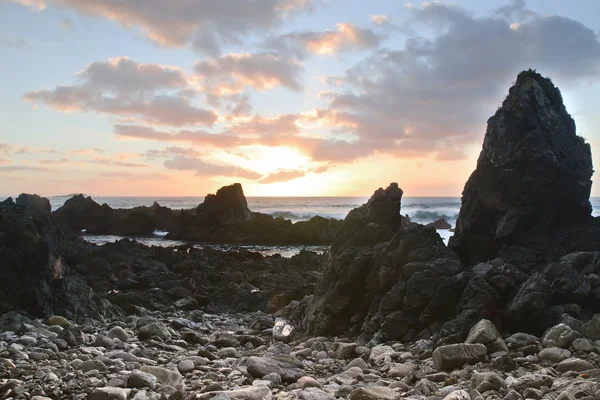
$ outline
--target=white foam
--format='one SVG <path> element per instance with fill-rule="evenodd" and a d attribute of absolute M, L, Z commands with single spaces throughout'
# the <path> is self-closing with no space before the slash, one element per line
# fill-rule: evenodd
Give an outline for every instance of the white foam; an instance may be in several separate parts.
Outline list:
<path fill-rule="evenodd" d="M 164 231 L 157 230 L 153 231 L 153 235 L 163 237 L 167 236 L 169 232 L 168 231 Z"/>

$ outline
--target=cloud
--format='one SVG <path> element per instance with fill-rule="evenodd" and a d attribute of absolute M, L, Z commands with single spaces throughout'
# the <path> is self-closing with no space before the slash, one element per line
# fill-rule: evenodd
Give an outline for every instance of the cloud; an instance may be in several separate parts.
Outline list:
<path fill-rule="evenodd" d="M 149 124 L 178 126 L 191 125 L 213 125 L 218 118 L 214 111 L 197 108 L 188 97 L 175 93 L 165 94 L 165 91 L 187 88 L 188 82 L 185 74 L 178 68 L 156 64 L 142 64 L 124 57 L 119 57 L 103 62 L 95 62 L 88 65 L 76 75 L 81 83 L 69 86 L 58 86 L 54 89 L 43 89 L 27 93 L 23 96 L 26 101 L 41 102 L 56 110 L 64 112 L 82 111 L 87 112 L 92 111 L 142 121 Z"/>
<path fill-rule="evenodd" d="M 385 15 L 370 15 L 370 20 L 376 24 L 380 25 L 384 23 L 388 20 L 388 17 Z"/>
<path fill-rule="evenodd" d="M 314 54 L 334 54 L 345 51 L 372 49 L 379 47 L 385 36 L 367 28 L 360 28 L 350 23 L 339 23 L 333 31 L 328 30 L 323 32 L 307 31 L 296 32 L 270 37 L 266 42 L 266 47 L 281 52 L 294 54 L 299 57 L 305 57 L 307 52 Z"/>
<path fill-rule="evenodd" d="M 185 148 L 174 146 L 167 146 L 160 150 L 149 150 L 145 153 L 145 157 L 150 160 L 153 160 L 157 158 L 167 158 L 171 157 L 175 155 L 179 155 L 189 157 L 198 157 L 202 155 L 202 153 L 194 149 L 190 148 Z"/>
<path fill-rule="evenodd" d="M 58 170 L 44 167 L 33 166 L 21 165 L 9 165 L 7 166 L 0 166 L 0 172 L 6 172 L 6 173 L 23 171 L 42 172 L 55 172 Z"/>
<path fill-rule="evenodd" d="M 485 127 L 484 122 L 493 112 L 519 71 L 532 67 L 551 77 L 561 86 L 598 78 L 600 71 L 600 41 L 593 31 L 579 22 L 564 17 L 536 15 L 519 10 L 520 20 L 518 29 L 510 28 L 515 20 L 505 18 L 497 13 L 483 17 L 476 17 L 459 7 L 436 2 L 420 8 L 411 7 L 412 24 L 431 25 L 437 34 L 429 38 L 412 35 L 406 38 L 406 46 L 401 49 L 379 49 L 345 72 L 344 76 L 330 79 L 342 84 L 333 88 L 326 98 L 330 100 L 329 107 L 302 117 L 356 139 L 319 142 L 312 152 L 314 159 L 335 159 L 337 153 L 344 154 L 348 160 L 372 154 L 389 154 L 401 157 L 415 157 L 434 156 L 439 160 L 460 159 L 465 155 L 457 150 L 480 141 Z"/>
<path fill-rule="evenodd" d="M 84 160 L 83 162 L 87 163 L 105 165 L 109 165 L 130 168 L 143 168 L 148 166 L 142 164 L 126 162 L 121 161 L 106 157 L 94 157 L 90 160 Z"/>
<path fill-rule="evenodd" d="M 307 174 L 303 171 L 279 171 L 269 175 L 259 180 L 259 183 L 266 184 L 274 183 L 279 182 L 285 182 L 293 180 L 304 176 Z"/>
<path fill-rule="evenodd" d="M 170 178 L 166 175 L 157 173 L 150 173 L 146 174 L 140 173 L 118 172 L 108 172 L 100 174 L 99 173 L 99 177 L 111 178 L 129 180 L 148 180 L 152 181 L 157 180 L 165 180 Z"/>
<path fill-rule="evenodd" d="M 115 132 L 118 138 L 145 140 L 164 142 L 184 142 L 214 147 L 233 147 L 245 144 L 250 144 L 252 141 L 233 135 L 225 133 L 216 134 L 205 131 L 199 130 L 194 131 L 190 130 L 180 130 L 172 133 L 163 131 L 158 131 L 150 127 L 135 125 L 115 125 Z"/>
<path fill-rule="evenodd" d="M 28 6 L 37 11 L 41 11 L 48 5 L 70 8 L 82 14 L 101 17 L 111 20 L 126 28 L 137 28 L 150 40 L 162 46 L 177 47 L 189 46 L 201 52 L 213 55 L 218 55 L 223 45 L 241 44 L 246 37 L 253 34 L 262 34 L 281 25 L 287 17 L 300 11 L 310 9 L 314 5 L 312 0 L 229 0 L 207 1 L 188 0 L 156 1 L 88 0 L 11 0 Z"/>
<path fill-rule="evenodd" d="M 201 61 L 195 64 L 195 70 L 205 82 L 212 92 L 219 94 L 238 93 L 249 87 L 259 90 L 266 90 L 281 86 L 297 91 L 302 90 L 301 75 L 303 69 L 302 65 L 290 58 L 267 53 L 252 54 L 248 53 L 229 54 L 219 58 Z"/>
<path fill-rule="evenodd" d="M 84 155 L 101 154 L 105 151 L 104 150 L 99 148 L 93 148 L 89 149 L 75 149 L 70 152 L 74 155 Z"/>
<path fill-rule="evenodd" d="M 202 177 L 225 176 L 243 178 L 253 180 L 260 178 L 262 174 L 233 166 L 225 166 L 206 163 L 205 161 L 197 158 L 181 156 L 177 155 L 172 159 L 165 161 L 164 165 L 167 169 L 178 170 L 194 170 L 197 176 Z"/>
<path fill-rule="evenodd" d="M 72 161 L 66 158 L 60 158 L 62 159 L 54 160 L 48 159 L 40 160 L 39 162 L 40 164 L 49 165 L 54 165 L 67 164 L 71 162 Z"/>
<path fill-rule="evenodd" d="M 0 158 L 0 165 L 4 165 L 9 164 L 12 162 L 8 159 L 4 158 Z"/>
<path fill-rule="evenodd" d="M 43 0 L 8 0 L 14 3 L 17 3 L 22 5 L 28 7 L 37 12 L 44 10 L 46 7 L 46 2 Z"/>

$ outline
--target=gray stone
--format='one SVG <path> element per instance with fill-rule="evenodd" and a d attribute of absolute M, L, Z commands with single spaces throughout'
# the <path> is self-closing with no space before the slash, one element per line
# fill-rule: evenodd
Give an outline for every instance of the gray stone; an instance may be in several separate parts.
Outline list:
<path fill-rule="evenodd" d="M 472 327 L 467 338 L 464 342 L 469 344 L 480 343 L 486 345 L 490 344 L 500 337 L 500 334 L 497 329 L 492 322 L 486 319 L 482 319 L 482 320 Z"/>
<path fill-rule="evenodd" d="M 232 400 L 271 400 L 272 398 L 271 390 L 265 386 L 250 386 L 242 389 L 227 391 L 218 391 L 202 393 L 196 395 L 196 400 L 223 400 L 228 398 Z M 225 395 L 228 397 L 216 397 Z"/>
<path fill-rule="evenodd" d="M 387 387 L 383 386 L 373 386 L 371 387 L 360 387 L 355 389 L 351 392 L 349 396 L 349 400 L 396 400 L 400 398 L 399 394 Z"/>
<path fill-rule="evenodd" d="M 195 369 L 195 365 L 193 361 L 191 360 L 184 360 L 179 363 L 177 367 L 180 373 L 184 374 L 192 371 Z"/>
<path fill-rule="evenodd" d="M 301 362 L 289 356 L 282 355 L 271 358 L 261 357 L 250 357 L 247 361 L 246 367 L 249 374 L 256 378 L 262 378 L 271 373 L 277 373 L 281 376 L 283 381 L 293 383 L 303 376 L 304 376 L 303 365 Z"/>
<path fill-rule="evenodd" d="M 141 371 L 136 369 L 131 372 L 128 378 L 127 382 L 127 386 L 131 388 L 149 388 L 150 390 L 154 390 L 156 386 L 157 380 L 156 376 L 146 372 Z"/>
<path fill-rule="evenodd" d="M 595 314 L 590 321 L 584 323 L 582 327 L 581 332 L 584 336 L 593 341 L 600 340 L 600 314 Z"/>
<path fill-rule="evenodd" d="M 553 382 L 553 378 L 547 375 L 539 374 L 527 374 L 517 379 L 509 385 L 510 388 L 520 392 L 527 388 L 534 388 L 538 389 L 543 386 L 552 387 Z"/>
<path fill-rule="evenodd" d="M 482 344 L 479 343 L 475 344 L 455 344 L 443 346 L 436 348 L 432 356 L 435 368 L 439 371 L 448 371 L 448 372 L 461 367 L 465 364 L 474 364 L 485 360 L 487 353 L 487 348 Z"/>
<path fill-rule="evenodd" d="M 161 323 L 154 322 L 149 324 L 145 325 L 139 329 L 138 334 L 138 338 L 141 340 L 149 339 L 153 337 L 157 337 L 165 341 L 171 338 L 171 334 L 170 333 L 165 325 Z"/>
<path fill-rule="evenodd" d="M 580 351 L 588 353 L 591 352 L 595 351 L 595 349 L 593 344 L 590 339 L 582 338 L 578 338 L 573 341 L 572 345 L 575 351 Z"/>
<path fill-rule="evenodd" d="M 556 369 L 560 372 L 564 373 L 565 372 L 572 371 L 579 372 L 589 370 L 595 367 L 588 361 L 577 358 L 570 358 L 564 360 L 559 363 Z"/>
<path fill-rule="evenodd" d="M 123 342 L 127 342 L 130 340 L 130 336 L 124 329 L 119 326 L 114 327 L 108 331 L 107 336 L 110 338 L 114 339 L 118 339 Z"/>
<path fill-rule="evenodd" d="M 338 359 L 344 360 L 352 358 L 354 355 L 354 350 L 356 349 L 357 345 L 356 343 L 345 343 L 340 342 L 336 343 L 337 346 L 335 352 L 335 357 Z"/>
<path fill-rule="evenodd" d="M 90 395 L 87 399 L 94 400 L 125 400 L 128 398 L 130 391 L 129 389 L 118 388 L 114 387 L 103 387 L 101 388 L 96 388 Z"/>
<path fill-rule="evenodd" d="M 355 359 L 351 361 L 347 364 L 346 369 L 352 368 L 353 367 L 357 367 L 362 369 L 360 370 L 365 370 L 369 368 L 368 364 L 361 358 L 355 358 Z"/>
<path fill-rule="evenodd" d="M 469 393 L 464 390 L 455 390 L 443 398 L 443 400 L 471 400 L 471 397 Z"/>
<path fill-rule="evenodd" d="M 303 400 L 335 400 L 336 397 L 318 388 L 314 387 L 310 387 L 298 393 L 298 399 Z"/>
<path fill-rule="evenodd" d="M 559 362 L 566 359 L 571 357 L 571 353 L 568 350 L 556 347 L 549 347 L 551 348 L 546 348 L 540 351 L 538 355 L 539 359 L 555 362 Z"/>
<path fill-rule="evenodd" d="M 178 372 L 167 369 L 161 367 L 144 365 L 139 369 L 143 372 L 145 372 L 155 376 L 158 382 L 165 386 L 165 385 L 170 386 L 177 389 L 185 387 L 182 375 Z"/>
<path fill-rule="evenodd" d="M 561 323 L 549 329 L 545 334 L 542 339 L 542 344 L 546 347 L 554 347 L 567 348 L 570 346 L 577 336 L 576 332 L 572 328 L 565 324 Z"/>
<path fill-rule="evenodd" d="M 489 390 L 493 390 L 497 391 L 504 387 L 505 385 L 504 381 L 500 375 L 496 372 L 476 372 L 471 376 L 470 389 L 472 390 L 476 390 L 481 393 L 483 393 Z"/>

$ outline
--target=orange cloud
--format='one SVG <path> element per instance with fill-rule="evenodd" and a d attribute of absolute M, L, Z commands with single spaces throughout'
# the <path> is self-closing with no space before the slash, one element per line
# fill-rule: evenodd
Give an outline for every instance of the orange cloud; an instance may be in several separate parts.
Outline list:
<path fill-rule="evenodd" d="M 305 52 L 316 54 L 333 54 L 345 51 L 377 48 L 385 37 L 369 29 L 360 28 L 351 23 L 341 23 L 336 25 L 336 29 L 332 31 L 328 30 L 322 32 L 308 31 L 290 33 L 269 38 L 266 43 L 267 47 L 284 53 L 291 53 L 301 57 L 306 56 Z"/>

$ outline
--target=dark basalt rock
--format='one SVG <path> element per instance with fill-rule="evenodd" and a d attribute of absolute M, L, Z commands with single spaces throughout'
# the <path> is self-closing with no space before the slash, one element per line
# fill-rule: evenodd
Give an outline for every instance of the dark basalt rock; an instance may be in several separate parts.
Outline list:
<path fill-rule="evenodd" d="M 439 219 L 434 221 L 434 222 L 427 224 L 427 226 L 431 226 L 435 228 L 435 229 L 439 229 L 448 230 L 452 228 L 452 225 L 445 218 L 441 218 Z"/>
<path fill-rule="evenodd" d="M 545 263 L 573 251 L 590 251 L 600 248 L 600 227 L 591 215 L 590 194 L 593 169 L 590 145 L 576 134 L 575 123 L 564 107 L 560 92 L 550 80 L 530 70 L 519 74 L 501 108 L 489 120 L 482 150 L 475 170 L 466 184 L 462 197 L 462 204 L 454 236 L 449 240 L 449 245 L 466 264 L 473 264 L 500 256 L 519 265 Z"/>
<path fill-rule="evenodd" d="M 310 334 L 331 336 L 343 334 L 358 335 L 360 342 L 410 339 L 439 321 L 454 318 L 455 308 L 465 283 L 462 266 L 456 255 L 445 246 L 434 228 L 408 222 L 400 214 L 402 190 L 393 182 L 386 190 L 378 189 L 366 204 L 351 211 L 343 222 L 333 242 L 325 270 L 318 283 L 313 297 L 305 310 L 302 325 Z"/>
<path fill-rule="evenodd" d="M 112 209 L 105 204 L 101 206 L 90 197 L 79 194 L 67 200 L 63 206 L 57 210 L 53 212 L 51 217 L 52 223 L 57 225 L 62 224 L 67 225 L 77 232 L 84 230 L 92 234 L 110 233 L 115 218 Z"/>
<path fill-rule="evenodd" d="M 35 316 L 44 316 L 52 314 L 61 314 L 73 319 L 88 315 L 98 317 L 113 315 L 117 312 L 109 303 L 95 296 L 84 279 L 69 267 L 64 259 L 72 253 L 79 252 L 85 245 L 81 240 L 60 229 L 55 230 L 50 223 L 50 204 L 48 200 L 35 195 L 22 194 L 17 198 L 17 202 L 7 201 L 0 204 L 0 271 L 2 278 L 0 282 L 0 314 L 13 310 L 22 310 Z"/>
<path fill-rule="evenodd" d="M 194 210 L 182 212 L 177 225 L 166 238 L 177 240 L 190 240 L 211 243 L 222 243 L 239 244 L 243 243 L 272 245 L 279 244 L 303 244 L 330 245 L 339 225 L 339 220 L 318 217 L 314 217 L 309 220 L 293 223 L 280 217 L 275 219 L 270 215 L 250 211 L 247 206 L 247 202 L 240 184 L 236 183 L 230 186 L 226 186 L 218 190 L 216 195 L 209 194 L 203 203 Z"/>

